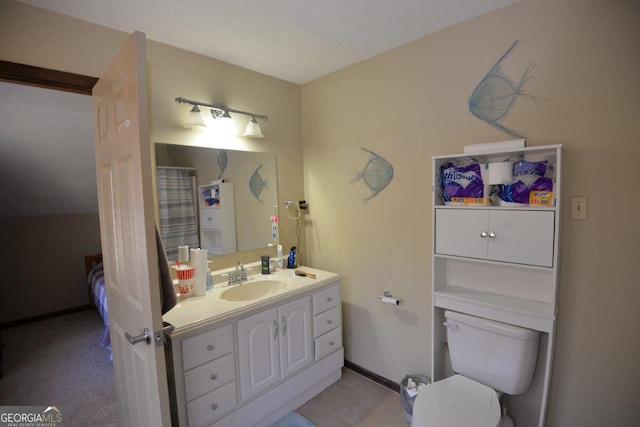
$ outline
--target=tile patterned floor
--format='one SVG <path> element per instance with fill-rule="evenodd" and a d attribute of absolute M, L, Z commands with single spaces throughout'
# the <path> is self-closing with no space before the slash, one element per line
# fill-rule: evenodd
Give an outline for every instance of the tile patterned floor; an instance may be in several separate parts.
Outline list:
<path fill-rule="evenodd" d="M 299 412 L 319 427 L 408 427 L 401 405 L 399 394 L 368 379 L 348 369 L 343 368 L 342 378 L 297 410 Z"/>

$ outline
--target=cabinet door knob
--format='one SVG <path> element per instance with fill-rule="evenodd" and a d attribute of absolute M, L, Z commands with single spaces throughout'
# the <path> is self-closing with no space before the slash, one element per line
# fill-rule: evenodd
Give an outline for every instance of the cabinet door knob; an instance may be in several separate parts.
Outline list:
<path fill-rule="evenodd" d="M 331 297 L 327 297 L 327 301 L 330 302 L 332 301 L 332 298 Z"/>
<path fill-rule="evenodd" d="M 211 405 L 211 409 L 214 411 L 217 410 L 218 406 L 218 405 L 214 403 L 214 404 Z"/>
<path fill-rule="evenodd" d="M 332 324 L 332 320 L 327 320 L 328 325 L 329 324 Z"/>
<path fill-rule="evenodd" d="M 217 375 L 215 374 L 211 374 L 210 377 L 211 380 L 214 381 L 217 379 Z"/>
<path fill-rule="evenodd" d="M 492 232 L 489 232 L 488 237 L 494 239 L 492 238 L 496 238 L 496 236 L 497 238 L 496 233 Z"/>
<path fill-rule="evenodd" d="M 487 232 L 484 232 L 484 231 L 480 233 L 480 237 L 482 238 L 486 238 L 488 236 Z"/>
<path fill-rule="evenodd" d="M 214 345 L 207 345 L 206 348 L 209 351 L 213 351 L 214 347 Z"/>
<path fill-rule="evenodd" d="M 329 341 L 329 345 L 332 346 L 334 345 L 334 341 Z"/>

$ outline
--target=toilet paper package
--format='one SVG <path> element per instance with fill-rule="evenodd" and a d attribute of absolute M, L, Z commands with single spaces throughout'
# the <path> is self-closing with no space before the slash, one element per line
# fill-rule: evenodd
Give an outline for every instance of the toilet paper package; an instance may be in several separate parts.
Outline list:
<path fill-rule="evenodd" d="M 470 159 L 466 159 L 455 162 L 449 162 L 442 165 L 440 174 L 442 197 L 445 204 L 486 204 L 487 200 L 488 194 L 485 195 L 485 187 L 482 175 L 482 166 L 477 162 Z"/>
<path fill-rule="evenodd" d="M 553 179 L 548 176 L 548 161 L 531 162 L 533 161 L 520 160 L 513 165 L 513 182 L 511 183 L 497 186 L 497 191 L 502 204 L 520 204 L 524 205 L 528 204 L 540 206 L 553 206 Z"/>

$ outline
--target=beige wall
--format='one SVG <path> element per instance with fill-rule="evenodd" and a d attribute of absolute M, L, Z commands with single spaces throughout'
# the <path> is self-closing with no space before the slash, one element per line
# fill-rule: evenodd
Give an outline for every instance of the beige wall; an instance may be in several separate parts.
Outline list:
<path fill-rule="evenodd" d="M 84 256 L 101 252 L 98 214 L 89 214 L 45 216 L 0 219 L 0 257 L 3 261 L 2 274 L 0 281 L 0 323 L 12 321 L 82 306 L 89 304 L 84 263 Z"/>
<path fill-rule="evenodd" d="M 276 154 L 278 174 L 278 200 L 303 198 L 301 123 L 301 86 L 148 40 L 147 45 L 147 68 L 151 142 L 175 143 L 252 151 L 272 152 Z M 0 7 L 0 59 L 20 63 L 93 76 L 99 76 L 129 35 L 9 0 L 1 0 Z M 177 96 L 208 102 L 220 102 L 236 109 L 269 115 L 268 122 L 260 122 L 265 138 L 257 140 L 241 138 L 225 138 L 183 128 L 190 107 L 174 102 Z M 281 211 L 280 240 L 286 247 L 297 244 L 294 221 L 284 220 L 285 214 Z M 243 261 L 255 261 L 266 251 L 262 250 L 239 255 Z M 236 258 L 220 257 L 213 264 L 221 267 L 233 263 Z M 241 128 L 246 122 L 242 115 L 236 120 Z M 302 248 L 306 250 L 303 235 Z"/>
<path fill-rule="evenodd" d="M 528 145 L 564 144 L 565 150 L 565 208 L 571 195 L 586 195 L 589 199 L 588 221 L 570 221 L 567 209 L 562 216 L 562 257 L 556 348 L 547 426 L 640 425 L 637 397 L 640 386 L 640 266 L 638 259 L 640 196 L 636 171 L 640 160 L 640 25 L 640 3 L 636 1 L 578 0 L 525 0 L 416 41 L 303 86 L 303 123 L 305 194 L 312 207 L 307 231 L 312 265 L 344 274 L 343 287 L 346 359 L 398 383 L 406 372 L 430 373 L 431 190 L 431 156 L 462 152 L 464 145 L 512 138 L 476 118 L 468 111 L 468 99 L 477 84 L 514 40 L 521 40 L 502 68 L 517 84 L 530 61 L 534 63 L 533 77 L 523 88 L 537 100 L 520 97 L 503 123 L 526 134 Z M 365 204 L 361 199 L 369 194 L 361 182 L 350 186 L 350 170 L 362 171 L 368 156 L 359 149 L 364 146 L 391 161 L 395 176 L 387 188 Z M 389 289 L 401 302 L 398 309 L 380 304 L 376 296 Z"/>

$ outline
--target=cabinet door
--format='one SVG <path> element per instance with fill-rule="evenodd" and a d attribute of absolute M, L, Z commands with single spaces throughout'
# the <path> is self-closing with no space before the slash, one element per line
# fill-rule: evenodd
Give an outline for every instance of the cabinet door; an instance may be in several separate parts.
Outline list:
<path fill-rule="evenodd" d="M 488 232 L 488 211 L 484 210 L 466 209 L 435 209 L 435 253 L 438 254 L 485 259 L 487 256 L 487 239 L 480 234 Z"/>
<path fill-rule="evenodd" d="M 245 400 L 274 384 L 280 380 L 280 370 L 278 336 L 279 332 L 277 320 L 278 310 L 274 308 L 238 321 L 238 352 L 241 399 Z"/>
<path fill-rule="evenodd" d="M 312 340 L 311 317 L 311 306 L 310 297 L 307 297 L 282 305 L 278 310 L 281 334 L 280 335 L 280 348 L 281 372 L 282 378 L 305 367 L 312 362 Z"/>
<path fill-rule="evenodd" d="M 555 213 L 550 211 L 500 211 L 496 210 L 489 213 L 489 229 L 493 237 L 489 238 L 488 255 L 489 259 L 514 263 L 549 267 L 553 267 L 554 243 L 554 233 Z"/>
<path fill-rule="evenodd" d="M 219 208 L 209 208 L 205 209 L 200 209 L 200 225 L 202 229 L 222 229 L 222 224 L 220 210 Z"/>

